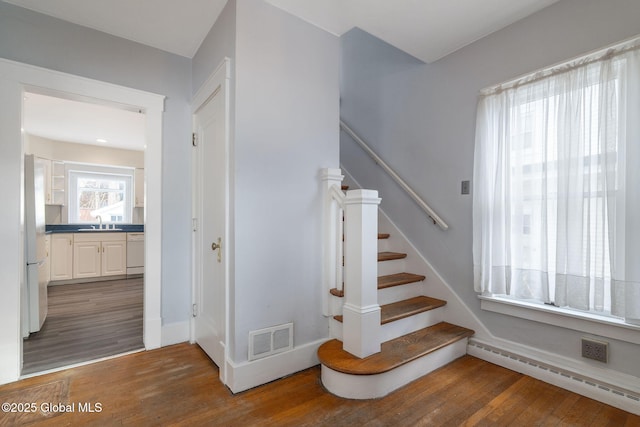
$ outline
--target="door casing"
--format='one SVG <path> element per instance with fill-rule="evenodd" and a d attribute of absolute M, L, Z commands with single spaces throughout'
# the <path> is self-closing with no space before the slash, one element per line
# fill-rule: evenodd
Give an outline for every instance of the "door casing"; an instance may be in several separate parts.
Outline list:
<path fill-rule="evenodd" d="M 16 209 L 4 209 L 0 217 L 0 233 L 13 240 L 13 235 L 22 248 L 24 225 L 17 211 L 22 209 L 21 193 L 23 168 L 23 161 L 24 149 L 21 139 L 22 101 L 24 92 L 34 92 L 82 101 L 101 102 L 122 107 L 136 108 L 145 112 L 145 178 L 146 184 L 145 229 L 148 237 L 149 249 L 145 255 L 146 271 L 144 285 L 144 343 L 147 350 L 159 348 L 161 344 L 161 262 L 162 222 L 161 218 L 162 196 L 162 116 L 164 109 L 164 96 L 109 83 L 0 58 L 0 93 L 4 101 L 0 107 L 0 154 L 3 159 L 0 165 L 0 179 L 6 186 L 5 201 L 8 207 L 15 205 Z M 3 291 L 4 298 L 0 300 L 0 322 L 5 326 L 0 336 L 0 384 L 15 381 L 20 377 L 22 361 L 22 340 L 20 329 L 22 311 L 20 298 L 23 279 L 24 254 L 22 249 L 16 251 L 14 245 L 0 245 L 0 269 L 5 273 L 0 280 L 0 287 Z"/>

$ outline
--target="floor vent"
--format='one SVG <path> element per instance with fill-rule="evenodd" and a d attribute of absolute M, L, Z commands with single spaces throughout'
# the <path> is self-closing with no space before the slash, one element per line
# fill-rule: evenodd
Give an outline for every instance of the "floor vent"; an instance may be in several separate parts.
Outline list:
<path fill-rule="evenodd" d="M 293 348 L 293 322 L 272 327 L 249 332 L 249 361 L 255 360 L 286 351 Z"/>

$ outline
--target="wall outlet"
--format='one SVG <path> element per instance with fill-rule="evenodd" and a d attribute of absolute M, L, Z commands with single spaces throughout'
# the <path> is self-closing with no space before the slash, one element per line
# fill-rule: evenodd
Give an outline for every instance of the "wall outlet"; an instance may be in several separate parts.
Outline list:
<path fill-rule="evenodd" d="M 466 195 L 470 194 L 470 181 L 466 180 L 461 182 L 461 194 Z"/>
<path fill-rule="evenodd" d="M 583 338 L 582 341 L 582 357 L 587 358 L 601 362 L 606 363 L 608 362 L 608 343 L 606 342 Z"/>

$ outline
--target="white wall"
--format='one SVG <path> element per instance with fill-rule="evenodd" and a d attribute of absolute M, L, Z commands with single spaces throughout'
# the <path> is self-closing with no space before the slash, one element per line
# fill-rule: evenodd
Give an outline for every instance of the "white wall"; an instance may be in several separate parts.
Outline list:
<path fill-rule="evenodd" d="M 159 94 L 166 96 L 163 119 L 162 212 L 162 265 L 162 312 L 163 324 L 188 321 L 190 312 L 190 212 L 182 207 L 190 204 L 190 178 L 190 139 L 191 125 L 190 108 L 191 86 L 191 60 L 185 58 L 24 9 L 0 1 L 0 57 L 12 60 Z M 16 169 L 14 164 L 7 171 Z M 165 31 L 180 31 L 169 28 Z"/>
<path fill-rule="evenodd" d="M 341 115 L 350 126 L 421 195 L 451 227 L 447 232 L 433 226 L 419 208 L 343 134 L 341 138 L 341 162 L 363 186 L 380 190 L 383 209 L 447 281 L 494 335 L 572 359 L 580 359 L 580 333 L 543 324 L 483 311 L 473 289 L 471 241 L 472 237 L 471 196 L 460 195 L 460 182 L 472 178 L 476 105 L 480 89 L 619 41 L 640 33 L 640 2 L 633 0 L 562 0 L 556 4 L 464 48 L 432 64 L 424 64 L 357 29 L 343 36 L 341 106 Z M 640 349 L 637 345 L 611 340 L 609 369 L 640 377 L 640 366 L 637 362 Z"/>
<path fill-rule="evenodd" d="M 234 311 L 232 315 L 232 359 L 238 363 L 247 360 L 249 331 L 289 322 L 294 322 L 294 346 L 300 346 L 328 336 L 328 323 L 321 313 L 321 203 L 318 175 L 321 168 L 338 166 L 339 145 L 338 134 L 339 104 L 339 39 L 259 0 L 237 0 L 235 131 L 233 173 L 235 177 L 233 192 L 234 202 L 235 261 L 233 291 Z"/>

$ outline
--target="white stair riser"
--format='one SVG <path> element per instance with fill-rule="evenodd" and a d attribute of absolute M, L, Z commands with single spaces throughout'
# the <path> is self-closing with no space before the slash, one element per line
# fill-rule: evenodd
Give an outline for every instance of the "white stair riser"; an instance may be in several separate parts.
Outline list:
<path fill-rule="evenodd" d="M 463 339 L 456 342 L 390 371 L 374 375 L 351 375 L 335 371 L 323 365 L 321 369 L 321 377 L 323 385 L 332 393 L 343 398 L 358 399 L 365 399 L 380 398 L 401 387 L 441 367 L 466 354 L 467 339 Z"/>
<path fill-rule="evenodd" d="M 330 338 L 335 339 L 337 339 L 341 341 L 343 340 L 343 323 L 331 318 L 330 321 Z"/>
<path fill-rule="evenodd" d="M 408 299 L 418 296 L 426 295 L 426 289 L 425 291 L 426 281 L 422 281 L 381 289 L 378 290 L 378 304 L 383 305 Z M 342 306 L 344 303 L 344 298 L 331 295 L 329 295 L 331 314 L 336 315 L 342 314 Z"/>
<path fill-rule="evenodd" d="M 443 314 L 441 308 L 438 308 L 421 313 L 381 325 L 381 342 L 385 342 L 436 324 L 442 322 Z"/>
<path fill-rule="evenodd" d="M 384 305 L 412 298 L 418 296 L 425 295 L 425 281 L 420 282 L 411 283 L 378 290 L 378 305 Z"/>
<path fill-rule="evenodd" d="M 381 326 L 381 342 L 385 342 L 416 331 L 420 329 L 434 325 L 443 321 L 443 316 L 442 307 L 388 323 Z M 330 321 L 330 337 L 343 341 L 343 323 L 339 322 L 332 318 Z"/>
<path fill-rule="evenodd" d="M 391 251 L 393 251 L 392 247 L 393 249 L 392 243 L 390 238 L 386 238 L 388 239 L 378 239 L 378 252 Z"/>
<path fill-rule="evenodd" d="M 343 297 L 339 297 L 332 295 L 330 295 L 329 300 L 330 308 L 330 312 L 332 316 L 335 315 L 341 315 L 342 313 L 342 307 L 344 303 L 344 299 Z"/>
<path fill-rule="evenodd" d="M 394 274 L 406 271 L 405 266 L 405 259 L 397 259 L 399 260 L 382 261 L 377 263 L 378 267 L 378 271 L 377 276 L 381 276 Z"/>

